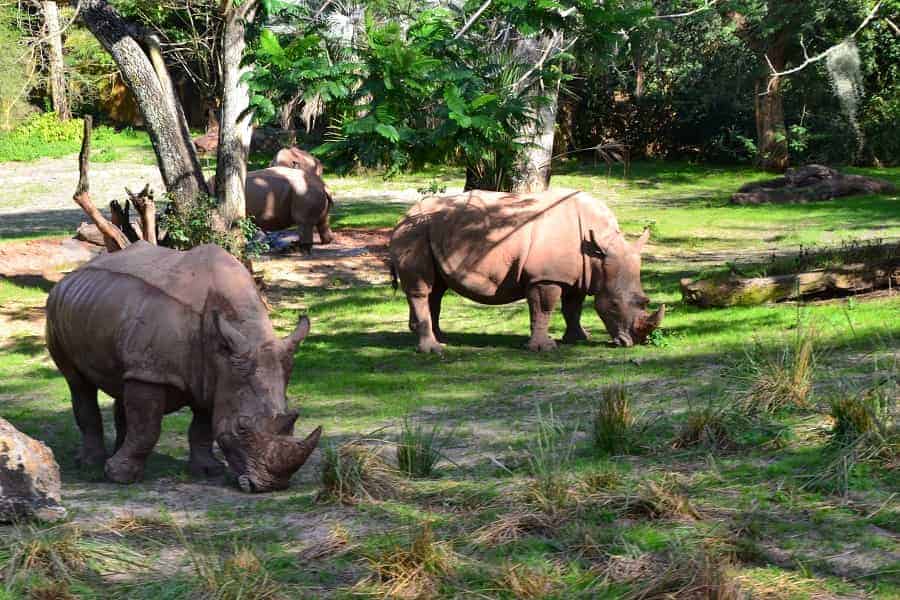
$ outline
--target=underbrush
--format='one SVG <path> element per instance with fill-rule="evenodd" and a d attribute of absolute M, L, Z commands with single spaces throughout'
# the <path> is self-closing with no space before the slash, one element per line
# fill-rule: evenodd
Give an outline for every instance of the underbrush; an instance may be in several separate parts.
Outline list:
<path fill-rule="evenodd" d="M 83 129 L 83 122 L 80 118 L 61 122 L 53 112 L 33 115 L 16 128 L 8 132 L 0 132 L 0 162 L 28 162 L 43 158 L 55 158 L 78 154 L 81 145 Z M 149 138 L 145 132 L 137 132 L 129 128 L 119 131 L 103 125 L 95 127 L 92 138 L 93 150 L 92 161 L 97 162 L 113 162 L 122 158 L 126 150 L 138 148 L 151 149 Z"/>

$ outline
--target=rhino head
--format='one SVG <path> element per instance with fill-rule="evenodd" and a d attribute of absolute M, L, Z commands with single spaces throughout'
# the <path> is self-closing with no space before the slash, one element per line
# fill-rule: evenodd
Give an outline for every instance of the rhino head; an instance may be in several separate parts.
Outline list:
<path fill-rule="evenodd" d="M 665 304 L 652 314 L 648 312 L 649 298 L 645 295 L 640 281 L 641 253 L 650 233 L 648 228 L 633 245 L 619 235 L 610 243 L 601 245 L 596 241 L 594 232 L 590 230 L 590 239 L 584 242 L 584 253 L 589 256 L 592 263 L 592 289 L 595 295 L 595 309 L 616 345 L 626 347 L 644 342 L 654 330 L 660 326 L 665 314 Z"/>
<path fill-rule="evenodd" d="M 294 473 L 305 463 L 319 442 L 321 427 L 316 429 L 303 440 L 293 437 L 294 425 L 299 413 L 286 410 L 286 387 L 292 371 L 294 352 L 309 330 L 309 321 L 305 316 L 301 318 L 294 332 L 283 339 L 276 338 L 268 325 L 262 343 L 255 343 L 216 312 L 212 318 L 218 339 L 212 354 L 214 384 L 214 426 L 217 442 L 243 490 L 247 492 L 262 492 L 285 489 Z"/>

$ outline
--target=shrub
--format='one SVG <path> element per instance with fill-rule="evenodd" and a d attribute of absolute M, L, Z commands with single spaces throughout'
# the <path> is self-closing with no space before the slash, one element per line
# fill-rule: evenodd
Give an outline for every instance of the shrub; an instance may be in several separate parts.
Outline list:
<path fill-rule="evenodd" d="M 396 451 L 399 470 L 411 477 L 428 477 L 432 475 L 435 467 L 442 455 L 442 449 L 450 439 L 450 434 L 443 436 L 441 428 L 438 424 L 427 430 L 420 422 L 413 423 L 409 416 L 405 416 L 401 424 L 401 429 Z"/>
<path fill-rule="evenodd" d="M 202 244 L 217 244 L 240 259 L 255 257 L 269 249 L 266 241 L 260 241 L 260 230 L 250 217 L 240 220 L 231 231 L 223 232 L 216 228 L 214 220 L 217 206 L 216 199 L 202 194 L 194 201 L 183 207 L 181 211 L 175 211 L 173 206 L 169 205 L 160 218 L 160 227 L 166 231 L 166 239 L 170 247 L 182 250 L 188 250 Z"/>
<path fill-rule="evenodd" d="M 401 490 L 398 472 L 384 461 L 379 448 L 370 446 L 358 441 L 352 441 L 339 446 L 326 446 L 323 450 L 324 458 L 321 469 L 321 479 L 322 489 L 319 494 L 319 499 L 331 499 L 346 504 L 354 504 L 360 501 L 382 499 L 392 497 Z"/>
<path fill-rule="evenodd" d="M 599 401 L 594 412 L 593 426 L 593 439 L 595 448 L 604 453 L 610 454 L 627 451 L 632 445 L 636 420 L 631 411 L 630 404 L 624 384 L 619 383 L 607 386 L 601 389 Z"/>

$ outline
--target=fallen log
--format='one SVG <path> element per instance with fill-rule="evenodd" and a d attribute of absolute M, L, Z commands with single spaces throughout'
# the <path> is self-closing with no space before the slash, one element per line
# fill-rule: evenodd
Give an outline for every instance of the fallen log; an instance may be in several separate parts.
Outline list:
<path fill-rule="evenodd" d="M 839 294 L 860 293 L 900 286 L 900 261 L 877 266 L 858 264 L 793 274 L 751 278 L 706 279 L 694 280 L 687 278 L 680 280 L 683 302 L 702 307 L 749 306 L 827 294 Z"/>
<path fill-rule="evenodd" d="M 803 203 L 859 194 L 884 194 L 896 192 L 895 186 L 886 180 L 858 175 L 843 174 L 833 169 L 820 165 L 809 165 L 795 169 L 789 169 L 785 176 L 766 181 L 749 183 L 741 187 L 731 198 L 732 204 L 751 205 L 767 203 Z"/>

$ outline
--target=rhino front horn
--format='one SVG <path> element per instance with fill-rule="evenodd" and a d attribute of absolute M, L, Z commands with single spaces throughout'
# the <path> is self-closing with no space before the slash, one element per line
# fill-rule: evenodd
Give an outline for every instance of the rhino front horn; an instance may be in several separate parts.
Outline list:
<path fill-rule="evenodd" d="M 647 319 L 646 324 L 651 330 L 658 328 L 661 324 L 664 318 L 666 310 L 666 305 L 662 304 L 658 310 L 654 313 Z"/>
<path fill-rule="evenodd" d="M 320 426 L 313 430 L 303 441 L 292 438 L 293 447 L 290 451 L 286 453 L 286 471 L 293 473 L 300 469 L 318 445 L 322 432 L 322 427 Z"/>

